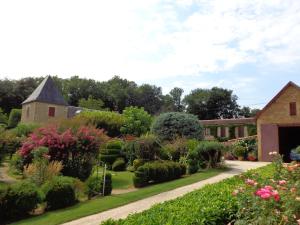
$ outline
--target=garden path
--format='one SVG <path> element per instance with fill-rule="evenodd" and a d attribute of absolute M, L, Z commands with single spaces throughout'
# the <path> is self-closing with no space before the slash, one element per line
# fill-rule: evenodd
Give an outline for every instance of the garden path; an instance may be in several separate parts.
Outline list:
<path fill-rule="evenodd" d="M 7 183 L 12 183 L 16 181 L 14 178 L 8 175 L 9 166 L 8 163 L 5 162 L 1 164 L 0 167 L 0 182 Z"/>
<path fill-rule="evenodd" d="M 116 208 L 103 212 L 89 216 L 78 219 L 64 224 L 65 225 L 98 225 L 102 222 L 109 219 L 117 219 L 126 218 L 130 214 L 141 212 L 148 209 L 152 206 L 159 203 L 177 198 L 202 187 L 207 184 L 212 184 L 239 174 L 250 169 L 253 169 L 267 165 L 269 163 L 262 162 L 236 161 L 226 161 L 226 164 L 232 169 L 224 172 L 218 175 L 208 179 L 200 181 L 196 183 L 182 187 L 150 197 Z"/>

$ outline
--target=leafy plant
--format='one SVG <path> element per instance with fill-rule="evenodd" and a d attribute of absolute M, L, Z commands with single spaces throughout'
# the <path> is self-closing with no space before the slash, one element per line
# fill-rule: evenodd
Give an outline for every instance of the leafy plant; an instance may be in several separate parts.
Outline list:
<path fill-rule="evenodd" d="M 152 121 L 152 118 L 150 114 L 143 109 L 145 108 L 141 108 L 130 106 L 132 107 L 127 107 L 124 109 L 122 114 L 125 120 L 125 122 L 123 126 L 122 126 L 120 130 L 122 134 L 130 134 L 135 136 L 139 136 L 146 133 L 150 130 L 150 126 Z"/>
<path fill-rule="evenodd" d="M 52 209 L 50 210 L 62 208 L 75 204 L 77 200 L 76 197 L 75 186 L 74 179 L 70 177 L 58 176 L 49 181 L 43 185 L 42 190 L 44 191 L 45 195 L 45 200 L 47 203 L 47 209 Z"/>
<path fill-rule="evenodd" d="M 126 164 L 124 159 L 122 158 L 118 158 L 112 165 L 112 170 L 115 171 L 124 171 L 126 168 Z"/>
<path fill-rule="evenodd" d="M 172 140 L 178 138 L 187 138 L 189 139 L 194 138 L 199 140 L 203 139 L 203 128 L 200 124 L 197 117 L 191 114 L 176 112 L 172 112 L 168 113 L 164 113 L 158 116 L 155 120 L 153 124 L 151 129 L 153 133 L 163 140 Z"/>
<path fill-rule="evenodd" d="M 149 134 L 145 135 L 143 135 L 135 141 L 135 151 L 136 157 L 145 161 L 149 161 L 154 160 L 159 158 L 159 154 L 160 152 L 161 146 L 158 139 L 155 135 Z"/>
<path fill-rule="evenodd" d="M 20 122 L 21 118 L 21 109 L 12 109 L 9 115 L 8 123 L 8 127 L 11 128 L 12 128 L 16 127 L 19 122 Z"/>

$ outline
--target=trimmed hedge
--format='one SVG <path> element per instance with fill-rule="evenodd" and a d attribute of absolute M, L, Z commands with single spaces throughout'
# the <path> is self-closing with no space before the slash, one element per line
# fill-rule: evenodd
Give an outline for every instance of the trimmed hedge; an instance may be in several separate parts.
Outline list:
<path fill-rule="evenodd" d="M 36 185 L 28 181 L 22 181 L 11 185 L 7 187 L 0 187 L 0 220 L 3 221 L 10 219 L 15 219 L 23 217 L 27 215 L 36 208 L 39 203 L 41 203 L 42 199 L 41 195 Z"/>
<path fill-rule="evenodd" d="M 108 164 L 108 165 L 110 169 L 112 165 L 118 158 L 122 158 L 122 149 L 124 144 L 123 141 L 116 139 L 108 142 L 102 150 L 101 148 L 100 155 L 100 161 L 104 162 L 104 163 Z"/>
<path fill-rule="evenodd" d="M 124 159 L 122 158 L 120 158 L 116 160 L 112 165 L 112 170 L 115 171 L 124 171 L 126 168 L 126 164 Z"/>
<path fill-rule="evenodd" d="M 74 178 L 63 176 L 59 176 L 57 177 L 56 177 L 52 180 L 44 184 L 42 188 L 45 194 L 45 200 L 47 203 L 47 209 L 51 210 L 58 209 L 73 205 L 77 202 L 75 190 L 75 185 Z"/>
<path fill-rule="evenodd" d="M 116 137 L 120 135 L 121 134 L 120 129 L 123 125 L 124 125 L 125 121 L 124 117 L 120 114 L 116 112 L 106 111 L 85 111 L 76 116 L 77 119 L 85 121 L 88 125 L 89 124 L 93 125 L 100 129 L 104 129 L 110 137 Z"/>
<path fill-rule="evenodd" d="M 182 197 L 163 203 L 154 206 L 144 212 L 131 215 L 125 219 L 116 221 L 110 220 L 102 223 L 102 225 L 127 225 L 138 224 L 149 225 L 158 224 L 187 225 L 224 225 L 229 223 L 235 219 L 237 208 L 237 203 L 236 199 L 232 194 L 233 190 L 240 185 L 244 183 L 244 177 L 250 177 L 252 173 L 257 172 L 261 174 L 265 177 L 271 177 L 274 170 L 272 165 L 270 165 L 265 167 L 244 173 L 243 177 L 237 176 L 230 178 L 218 183 L 207 185 L 201 189 L 192 192 Z"/>
<path fill-rule="evenodd" d="M 138 168 L 133 178 L 133 182 L 135 187 L 142 187 L 147 185 L 151 183 L 158 183 L 179 178 L 186 173 L 186 167 L 183 165 L 179 163 L 171 161 L 153 161 L 155 162 L 150 162 L 146 163 L 142 166 L 138 167 Z"/>

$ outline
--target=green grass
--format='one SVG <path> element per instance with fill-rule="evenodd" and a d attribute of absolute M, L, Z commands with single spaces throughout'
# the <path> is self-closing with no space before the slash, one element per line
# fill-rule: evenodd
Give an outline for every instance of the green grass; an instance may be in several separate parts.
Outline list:
<path fill-rule="evenodd" d="M 107 171 L 112 174 L 112 184 L 114 189 L 125 189 L 132 188 L 133 186 L 133 178 L 134 174 L 133 172 L 125 171 L 117 171 L 119 172 L 113 171 Z M 99 174 L 102 174 L 102 169 L 100 169 L 99 172 Z M 96 170 L 95 173 L 96 175 Z"/>
<path fill-rule="evenodd" d="M 99 198 L 80 203 L 71 207 L 46 213 L 42 215 L 33 217 L 13 223 L 16 225 L 19 224 L 23 224 L 38 225 L 43 224 L 52 225 L 59 224 L 104 211 L 113 208 L 120 206 L 148 197 L 167 191 L 183 186 L 191 184 L 214 176 L 224 171 L 220 169 L 212 169 L 204 172 L 197 173 L 190 176 L 172 181 L 154 185 L 143 188 L 136 191 L 124 194 L 108 196 L 107 197 Z M 119 182 L 120 186 L 125 186 L 124 182 Z"/>

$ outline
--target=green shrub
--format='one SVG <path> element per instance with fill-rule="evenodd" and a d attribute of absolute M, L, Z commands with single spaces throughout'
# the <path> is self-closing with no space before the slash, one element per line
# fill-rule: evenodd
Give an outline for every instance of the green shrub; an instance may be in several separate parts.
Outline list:
<path fill-rule="evenodd" d="M 100 129 L 104 129 L 107 133 L 109 136 L 114 137 L 118 136 L 122 133 L 120 133 L 120 128 L 124 125 L 125 121 L 123 116 L 120 114 L 115 112 L 105 111 L 85 111 L 80 113 L 80 114 L 76 116 L 79 120 L 84 120 L 88 124 L 93 125 Z"/>
<path fill-rule="evenodd" d="M 12 128 L 16 127 L 19 122 L 20 122 L 21 118 L 21 109 L 12 109 L 9 115 L 8 123 L 8 127 L 11 128 Z"/>
<path fill-rule="evenodd" d="M 6 114 L 5 114 L 1 108 L 0 109 L 0 125 L 5 125 L 6 126 L 8 122 L 8 118 Z"/>
<path fill-rule="evenodd" d="M 101 161 L 107 164 L 110 169 L 112 165 L 118 158 L 124 157 L 123 156 L 122 150 L 124 143 L 124 142 L 120 140 L 116 139 L 110 141 L 101 149 L 100 154 L 100 161 Z"/>
<path fill-rule="evenodd" d="M 165 140 L 170 140 L 174 139 L 178 137 L 182 137 L 190 139 L 192 138 L 199 139 L 199 140 L 203 139 L 203 127 L 201 126 L 197 117 L 191 114 L 175 112 L 171 112 L 169 113 L 164 113 L 157 117 L 153 124 L 151 129 L 153 133 L 157 135 L 160 139 Z"/>
<path fill-rule="evenodd" d="M 137 187 L 142 187 L 147 185 L 151 182 L 152 183 L 158 183 L 179 178 L 186 173 L 186 168 L 182 165 L 176 162 L 170 161 L 153 161 L 155 162 L 150 162 L 146 163 L 142 166 L 138 167 L 138 168 L 133 178 L 133 182 L 136 188 Z"/>
<path fill-rule="evenodd" d="M 0 148 L 5 154 L 9 154 L 10 156 L 16 152 L 21 146 L 24 139 L 25 138 L 19 137 L 11 130 L 6 130 L 0 134 Z"/>
<path fill-rule="evenodd" d="M 102 195 L 104 195 L 106 196 L 111 194 L 112 190 L 112 175 L 110 173 L 106 173 L 105 178 L 105 182 L 104 184 L 104 179 L 102 179 L 101 184 L 101 191 Z M 104 194 L 103 193 L 103 186 L 105 183 L 104 190 Z"/>
<path fill-rule="evenodd" d="M 96 196 L 100 194 L 101 194 L 101 182 L 102 178 L 98 176 L 92 175 L 94 176 L 91 176 L 87 179 L 86 184 L 86 190 L 87 188 L 86 192 L 88 196 L 89 199 L 94 196 Z"/>
<path fill-rule="evenodd" d="M 0 189 L 0 218 L 7 219 L 14 219 L 28 215 L 32 211 L 36 208 L 39 203 L 41 203 L 42 198 L 40 193 L 37 187 L 32 183 L 28 181 L 22 181 Z"/>
<path fill-rule="evenodd" d="M 24 124 L 20 123 L 12 130 L 14 134 L 18 137 L 25 137 L 29 135 L 31 133 L 40 126 L 37 124 Z"/>
<path fill-rule="evenodd" d="M 11 159 L 9 163 L 10 163 L 10 167 L 16 171 L 17 172 L 22 172 L 24 168 L 24 165 L 27 163 L 23 162 L 26 160 L 17 152 L 14 154 L 13 154 Z"/>
<path fill-rule="evenodd" d="M 152 121 L 152 118 L 150 114 L 143 109 L 145 108 L 141 108 L 130 106 L 132 107 L 127 107 L 124 109 L 122 114 L 125 120 L 125 122 L 123 126 L 122 126 L 120 130 L 122 134 L 128 134 L 136 136 L 139 136 L 146 133 L 150 130 L 150 126 Z"/>
<path fill-rule="evenodd" d="M 253 170 L 243 174 L 245 176 L 236 176 L 214 184 L 207 185 L 200 189 L 173 200 L 158 204 L 143 212 L 131 215 L 124 219 L 116 221 L 110 220 L 101 224 L 104 225 L 128 225 L 137 224 L 150 225 L 157 224 L 190 225 L 194 224 L 201 225 L 223 225 L 228 224 L 235 220 L 238 207 L 236 199 L 231 193 L 240 185 L 244 183 L 244 177 L 251 177 L 251 173 L 258 173 L 268 177 L 272 175 L 274 171 L 272 165 L 255 170 Z"/>
<path fill-rule="evenodd" d="M 163 146 L 164 149 L 168 155 L 170 160 L 175 161 L 179 161 L 180 157 L 182 157 L 186 156 L 188 152 L 188 148 L 186 139 L 178 139 L 180 138 L 176 139 L 172 142 L 168 143 Z"/>
<path fill-rule="evenodd" d="M 92 171 L 94 163 L 93 158 L 88 158 L 79 156 L 77 156 L 72 159 L 72 160 L 67 161 L 63 166 L 63 170 L 62 171 L 63 175 L 68 176 L 79 178 L 81 181 L 85 181 L 90 175 Z"/>
<path fill-rule="evenodd" d="M 198 152 L 199 159 L 204 162 L 204 165 L 209 168 L 213 168 L 217 167 L 218 163 L 220 163 L 221 159 L 222 153 L 224 149 L 225 148 L 223 144 L 216 142 L 200 142 L 200 143 L 195 150 L 197 152 Z"/>
<path fill-rule="evenodd" d="M 147 134 L 148 135 L 144 135 L 137 139 L 135 143 L 135 151 L 136 157 L 142 159 L 146 161 L 149 161 L 154 160 L 159 158 L 159 155 L 161 147 L 159 141 L 155 135 Z"/>
<path fill-rule="evenodd" d="M 112 165 L 112 170 L 115 171 L 124 171 L 126 168 L 126 164 L 124 159 L 122 158 L 118 158 Z"/>
<path fill-rule="evenodd" d="M 60 176 L 54 178 L 50 181 L 44 184 L 42 188 L 44 192 L 45 196 L 45 200 L 47 204 L 47 209 L 52 210 L 66 207 L 75 204 L 77 200 L 76 197 L 74 179 L 70 177 Z"/>
<path fill-rule="evenodd" d="M 244 157 L 246 153 L 246 147 L 245 147 L 241 145 L 236 144 L 232 146 L 233 148 L 233 154 L 237 157 Z"/>
<path fill-rule="evenodd" d="M 133 162 L 134 171 L 135 170 L 139 169 L 137 168 L 141 166 L 145 163 L 144 160 L 140 159 L 135 159 Z"/>

